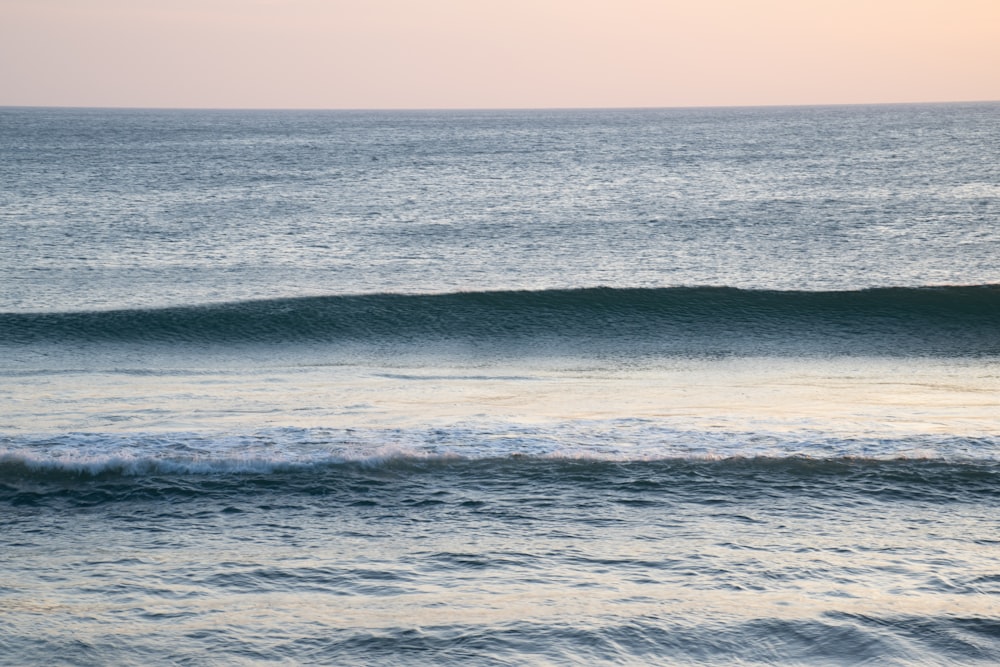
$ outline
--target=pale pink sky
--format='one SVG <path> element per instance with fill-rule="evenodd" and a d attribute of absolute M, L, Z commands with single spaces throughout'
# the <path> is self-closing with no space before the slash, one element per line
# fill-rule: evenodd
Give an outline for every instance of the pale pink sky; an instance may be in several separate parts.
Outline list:
<path fill-rule="evenodd" d="M 0 105 L 316 108 L 451 108 L 692 106 L 1000 100 L 1000 0 L 0 0 Z"/>

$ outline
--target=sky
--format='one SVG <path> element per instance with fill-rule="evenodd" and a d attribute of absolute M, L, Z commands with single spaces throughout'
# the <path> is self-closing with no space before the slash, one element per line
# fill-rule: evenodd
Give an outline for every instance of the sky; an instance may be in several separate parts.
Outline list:
<path fill-rule="evenodd" d="M 241 108 L 485 108 L 650 107 L 873 103 L 1000 100 L 1000 0 L 0 0 L 0 106 L 57 106 Z"/>

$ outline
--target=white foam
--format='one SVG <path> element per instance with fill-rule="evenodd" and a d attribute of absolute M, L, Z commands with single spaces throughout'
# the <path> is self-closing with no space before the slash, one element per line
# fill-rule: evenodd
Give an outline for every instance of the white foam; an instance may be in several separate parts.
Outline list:
<path fill-rule="evenodd" d="M 564 459 L 625 462 L 681 459 L 704 460 L 765 457 L 769 458 L 860 459 L 873 460 L 918 459 L 984 461 L 1000 461 L 1000 437 L 961 438 L 929 435 L 894 438 L 842 438 L 812 431 L 760 433 L 678 430 L 661 421 L 644 419 L 616 419 L 529 425 L 502 423 L 464 423 L 445 428 L 379 429 L 277 428 L 242 433 L 192 432 L 116 434 L 76 433 L 51 436 L 11 436 L 0 439 L 0 466 L 19 465 L 35 471 L 58 470 L 81 475 L 95 475 L 109 471 L 124 475 L 179 474 L 262 473 L 344 463 L 378 464 L 401 459 L 444 460 L 456 459 L 473 460 L 504 458 Z"/>

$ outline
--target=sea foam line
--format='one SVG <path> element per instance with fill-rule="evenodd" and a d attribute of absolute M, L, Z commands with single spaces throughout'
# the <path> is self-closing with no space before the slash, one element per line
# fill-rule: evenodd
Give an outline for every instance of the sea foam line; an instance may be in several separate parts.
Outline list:
<path fill-rule="evenodd" d="M 82 433 L 41 436 L 12 436 L 0 438 L 0 470 L 7 476 L 55 473 L 81 476 L 177 474 L 190 475 L 223 474 L 263 474 L 347 464 L 378 466 L 396 461 L 565 460 L 626 463 L 680 460 L 713 461 L 730 459 L 901 460 L 923 460 L 991 463 L 1000 461 L 1000 437 L 955 437 L 922 435 L 893 438 L 843 438 L 812 432 L 776 433 L 731 433 L 676 430 L 652 420 L 624 419 L 588 422 L 570 422 L 540 426 L 509 425 L 461 425 L 448 428 L 343 430 L 318 428 L 267 429 L 243 434 L 221 433 L 112 434 Z"/>

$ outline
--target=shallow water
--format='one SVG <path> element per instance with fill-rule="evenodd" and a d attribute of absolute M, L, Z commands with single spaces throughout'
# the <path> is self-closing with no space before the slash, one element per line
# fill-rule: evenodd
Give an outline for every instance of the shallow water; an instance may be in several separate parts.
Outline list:
<path fill-rule="evenodd" d="M 429 664 L 464 659 L 483 664 L 619 662 L 627 664 L 713 662 L 735 658 L 747 663 L 941 663 L 991 660 L 999 648 L 996 560 L 1000 470 L 997 465 L 788 459 L 705 461 L 614 462 L 503 458 L 464 460 L 406 458 L 364 463 L 297 464 L 201 473 L 110 466 L 89 476 L 35 467 L 30 480 L 12 483 L 11 461 L 3 464 L 8 583 L 4 586 L 7 655 L 40 655 L 71 663 L 307 661 Z"/>

